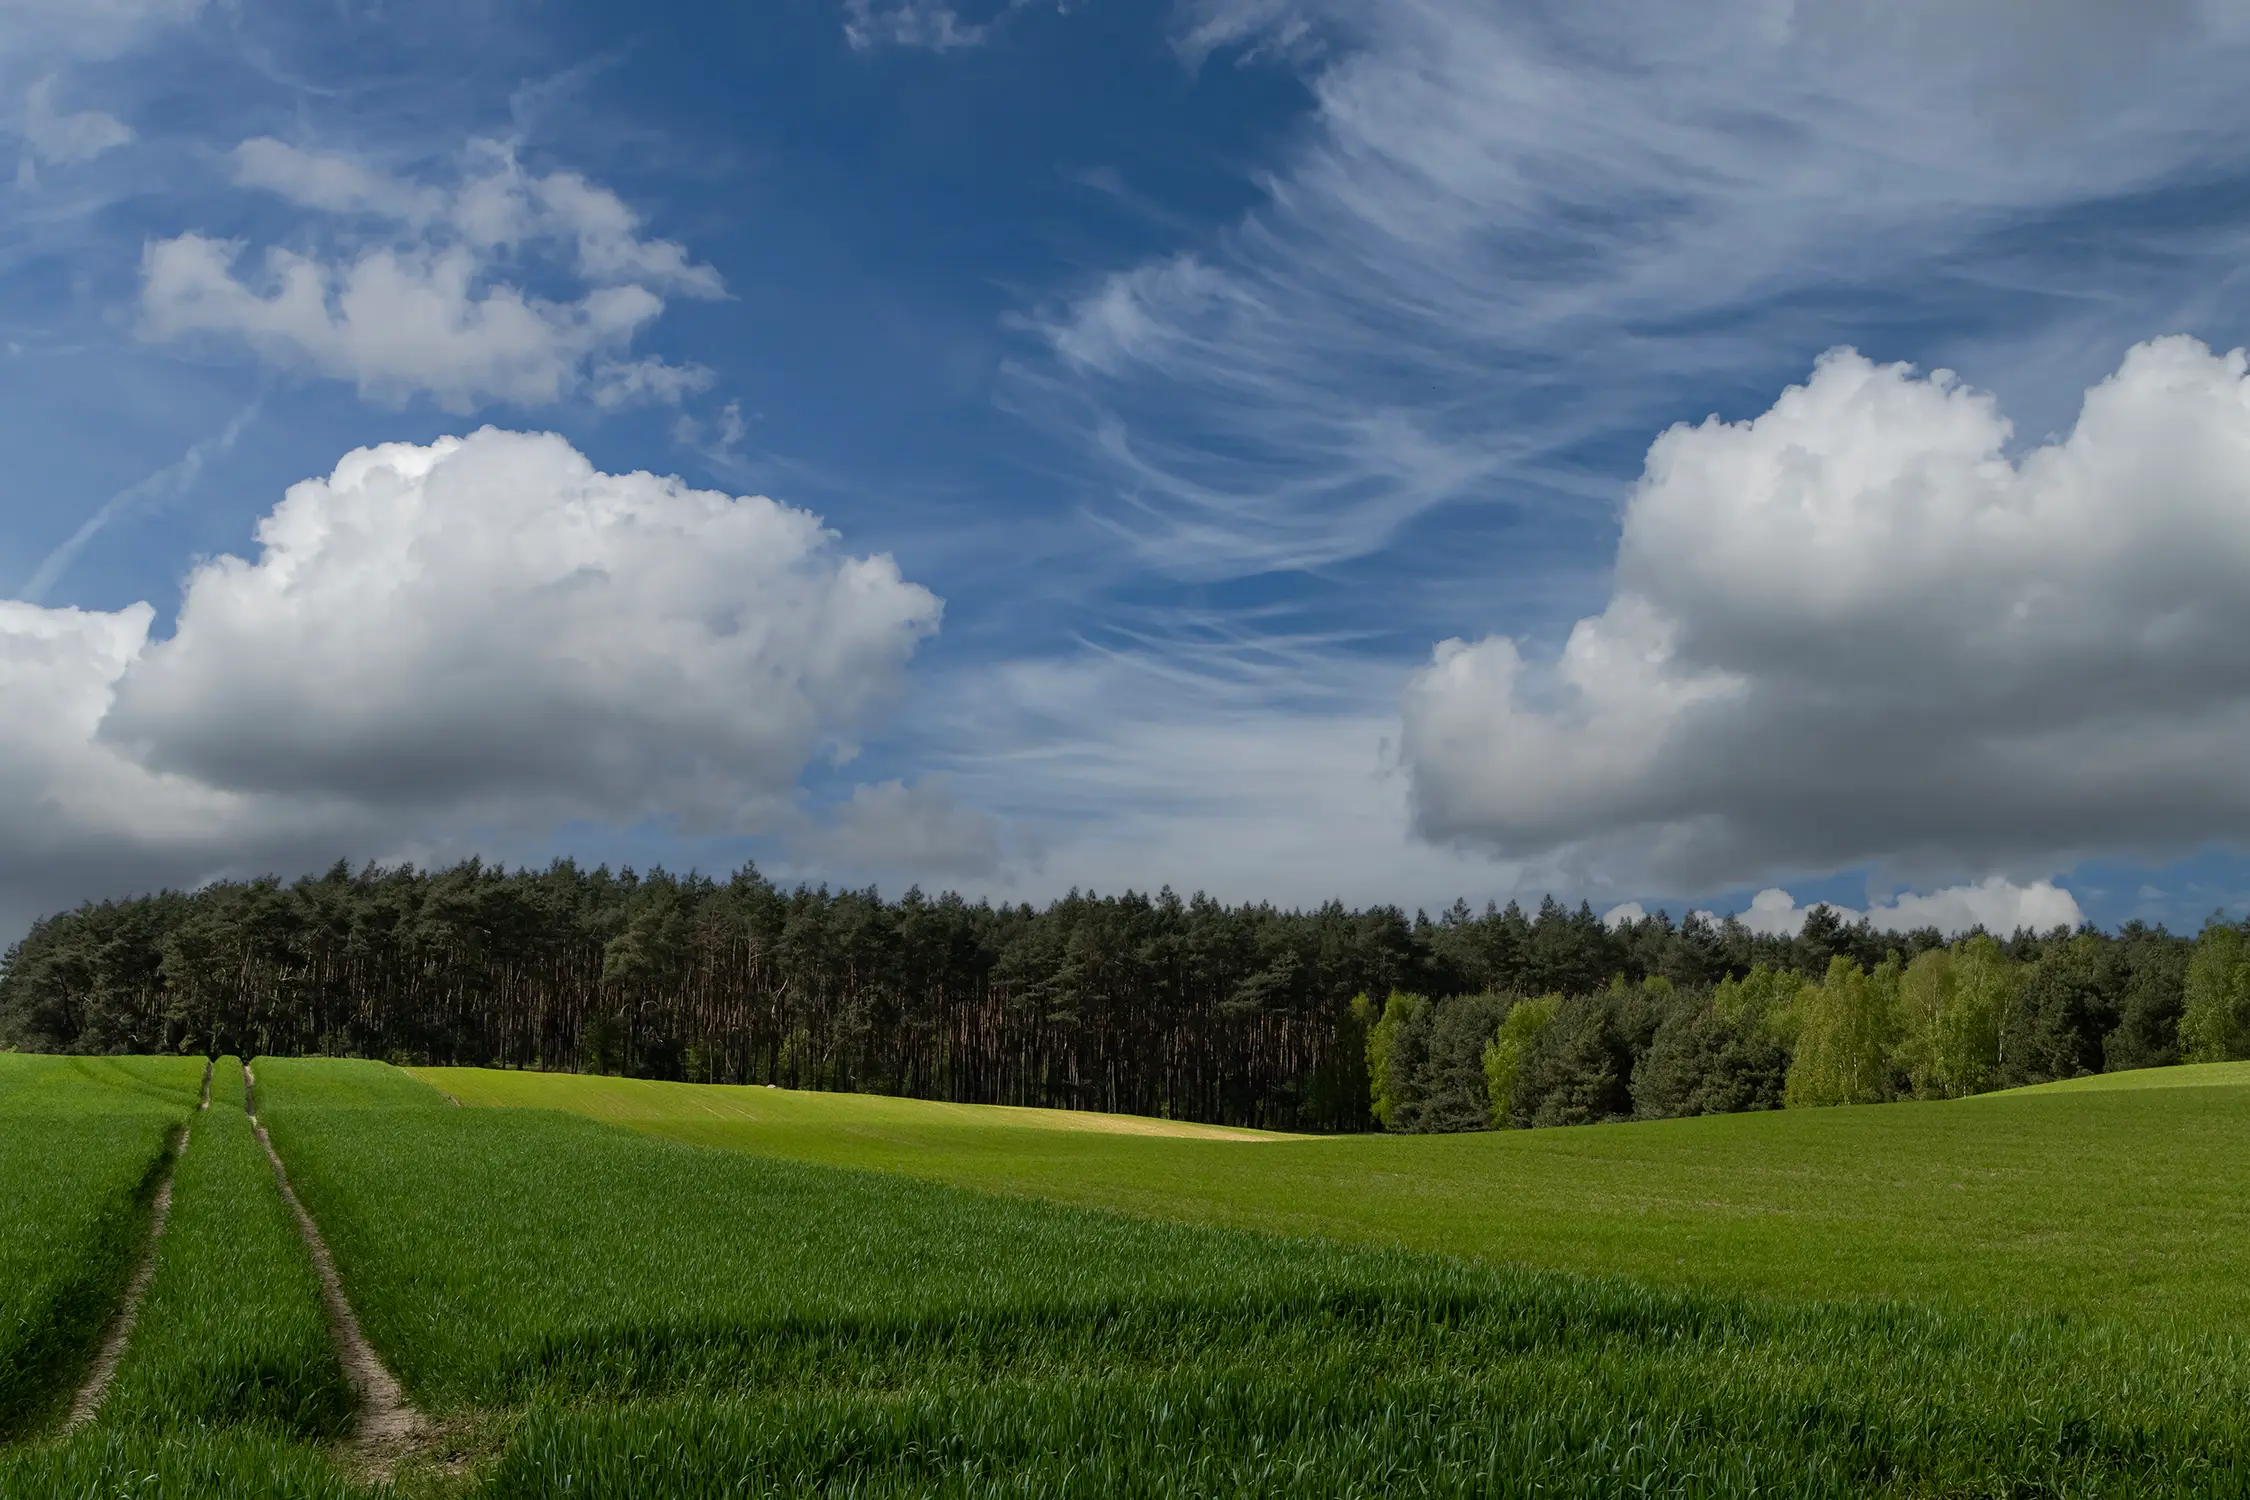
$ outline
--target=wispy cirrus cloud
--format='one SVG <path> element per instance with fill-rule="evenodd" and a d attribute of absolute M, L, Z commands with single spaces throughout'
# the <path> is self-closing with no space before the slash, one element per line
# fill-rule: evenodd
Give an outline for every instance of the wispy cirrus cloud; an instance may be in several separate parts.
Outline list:
<path fill-rule="evenodd" d="M 92 109 L 66 110 L 56 104 L 57 76 L 50 74 L 37 81 L 27 90 L 23 130 L 24 152 L 18 169 L 19 184 L 35 179 L 37 165 L 77 166 L 129 143 L 135 138 L 132 129 L 106 112 Z"/>
<path fill-rule="evenodd" d="M 880 4 L 875 0 L 844 0 L 844 34 L 851 47 L 863 52 L 887 45 L 940 52 L 984 44 L 987 27 L 983 24 L 966 21 L 954 7 L 939 0 L 897 0 L 890 4 Z"/>
<path fill-rule="evenodd" d="M 1832 0 L 1747 5 L 1611 0 L 1570 8 L 1427 0 L 1367 7 L 1317 0 L 1214 0 L 1180 10 L 1173 40 L 1190 70 L 1250 64 L 1295 72 L 1312 102 L 1293 140 L 1257 177 L 1254 207 L 1212 233 L 1173 226 L 1167 250 L 1104 269 L 1021 319 L 1048 355 L 1015 368 L 1009 398 L 1079 455 L 1088 513 L 1182 599 L 1229 616 L 1211 632 L 1152 628 L 1133 661 L 1171 686 L 1148 705 L 1154 736 L 1103 695 L 1049 756 L 1026 756 L 997 793 L 1029 801 L 1047 784 L 1133 788 L 1117 837 L 1147 847 L 1334 849 L 1333 866 L 1394 871 L 1403 890 L 1486 868 L 1485 886 L 1703 893 L 1756 867 L 1816 876 L 1884 858 L 1886 846 L 1807 813 L 1808 842 L 1738 860 L 1656 860 L 1644 839 L 1484 840 L 1496 863 L 1412 845 L 1394 711 L 1411 666 L 1401 639 L 1509 633 L 1550 654 L 1573 620 L 1600 608 L 1619 513 L 1650 440 L 1675 420 L 1760 411 L 1826 347 L 1854 342 L 1996 383 L 2031 435 L 2058 424 L 2130 343 L 2185 326 L 2232 343 L 2250 330 L 2225 298 L 2247 238 L 2232 204 L 2250 178 L 2250 103 L 2233 84 L 2250 56 L 2250 7 L 2081 0 L 2038 18 L 2003 2 L 1860 8 Z M 1301 618 L 1266 601 L 1313 588 L 1350 591 L 1329 622 L 1381 622 L 1385 640 L 1298 637 L 1289 674 L 1258 669 Z M 1913 871 L 1918 879 L 1975 880 L 1999 857 L 2034 882 L 2070 851 L 1968 839 Z M 1327 828 L 1363 830 L 1353 850 L 1252 810 L 1286 784 Z M 1193 745 L 1195 784 L 1239 790 L 1204 807 L 1168 804 L 1157 772 Z M 1117 660 L 1092 653 L 1040 680 L 1113 679 Z M 1426 762 L 1423 827 L 1448 840 L 1461 831 L 1434 817 Z M 1482 774 L 1473 734 L 1459 748 L 1462 785 Z M 1328 771 L 1294 781 L 1279 768 L 1318 760 Z"/>
<path fill-rule="evenodd" d="M 204 0 L 11 0 L 0 17 L 0 61 L 22 57 L 99 60 L 124 52 L 167 27 L 191 21 L 205 9 Z"/>
<path fill-rule="evenodd" d="M 1989 265 L 1990 240 L 2018 227 L 2179 179 L 2242 171 L 2246 104 L 2231 82 L 2245 57 L 2242 8 L 2135 7 L 2081 0 L 2080 36 L 2110 37 L 2102 46 L 2037 42 L 2037 26 L 2003 6 L 1910 7 L 1880 22 L 1838 5 L 1661 5 L 1632 0 L 1560 9 L 1424 0 L 1375 7 L 1234 0 L 1189 9 L 1178 42 L 1190 62 L 1210 67 L 1231 50 L 1302 68 L 1315 104 L 1298 144 L 1264 180 L 1263 202 L 1209 242 L 1110 273 L 1033 320 L 1056 356 L 1053 371 L 1027 382 L 1027 402 L 1078 437 L 1111 491 L 1104 510 L 1160 568 L 1198 578 L 1322 566 L 1377 551 L 1416 517 L 1447 503 L 1580 504 L 1611 445 L 1630 455 L 1696 389 L 1728 394 L 1844 338 L 1876 312 L 1887 327 L 1956 311 L 2000 274 L 2067 277 L 2068 268 Z M 2079 257 L 2137 258 L 2144 247 L 2084 234 L 2070 248 Z"/>
<path fill-rule="evenodd" d="M 859 53 L 894 48 L 942 53 L 983 46 L 1009 17 L 1033 4 L 1036 0 L 1002 0 L 998 5 L 986 4 L 983 19 L 972 19 L 950 0 L 842 0 L 843 31 L 848 44 Z M 1069 0 L 1059 0 L 1058 9 L 1069 10 Z"/>

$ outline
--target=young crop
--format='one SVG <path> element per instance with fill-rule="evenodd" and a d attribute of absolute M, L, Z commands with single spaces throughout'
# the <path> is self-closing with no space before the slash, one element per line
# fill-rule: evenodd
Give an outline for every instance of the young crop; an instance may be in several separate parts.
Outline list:
<path fill-rule="evenodd" d="M 663 1137 L 766 1157 L 863 1168 L 1154 1218 L 1431 1251 L 1792 1300 L 1891 1299 L 2014 1313 L 2044 1311 L 2188 1330 L 2250 1326 L 2250 1237 L 2233 1229 L 2234 1205 L 2250 1202 L 2250 1062 L 2115 1075 L 1976 1099 L 1447 1136 L 1266 1137 L 1253 1144 L 1091 1130 L 1019 1128 L 1005 1112 L 863 1096 L 460 1068 L 417 1071 L 465 1103 L 566 1109 Z"/>
<path fill-rule="evenodd" d="M 650 1140 L 560 1114 L 450 1109 L 432 1092 L 390 1111 L 324 1105 L 325 1064 L 275 1061 L 260 1067 L 261 1116 L 331 1247 L 369 1336 L 420 1400 L 440 1408 L 559 1395 L 620 1395 L 794 1378 L 812 1350 L 838 1342 L 838 1329 L 870 1329 L 864 1348 L 920 1349 L 973 1312 L 1033 1343 L 1080 1313 L 1201 1294 L 1265 1301 L 1293 1268 L 1312 1275 L 1332 1257 L 1324 1247 L 1257 1240 L 1252 1254 L 1226 1236 L 1022 1201 L 982 1198 L 904 1179 L 807 1168 Z M 837 1358 L 863 1346 L 854 1335 Z"/>
<path fill-rule="evenodd" d="M 262 1070 L 263 1109 L 302 1193 L 323 1225 L 371 1335 L 422 1400 L 443 1409 L 533 1407 L 483 1483 L 490 1496 L 1426 1494 L 1619 1494 L 2231 1494 L 2250 1481 L 2250 1358 L 2234 1336 L 2191 1339 L 1983 1311 L 1757 1300 L 1115 1216 L 680 1146 L 542 1112 L 459 1110 L 403 1089 L 396 1109 L 328 1106 L 324 1064 L 273 1064 Z"/>
<path fill-rule="evenodd" d="M 176 1109 L 195 1106 L 208 1065 L 202 1057 L 61 1057 L 0 1053 L 0 1118 L 23 1113 L 112 1113 L 153 1102 Z"/>
<path fill-rule="evenodd" d="M 261 1064 L 257 1108 L 332 1249 L 367 1332 L 422 1403 L 489 1433 L 488 1458 L 462 1475 L 415 1479 L 449 1500 L 983 1497 L 1476 1496 L 2234 1495 L 2250 1490 L 2250 1348 L 2240 1336 L 1980 1305 L 1756 1297 L 1121 1215 L 680 1144 L 549 1111 L 455 1108 L 437 1091 L 377 1064 Z M 361 1491 L 301 1440 L 340 1432 L 340 1391 L 301 1247 L 281 1213 L 242 1236 L 259 1254 L 216 1255 L 199 1206 L 223 1201 L 234 1228 L 280 1205 L 226 1083 L 180 1168 L 163 1280 L 144 1306 L 136 1356 L 95 1426 L 59 1446 L 0 1456 L 0 1494 L 29 1497 L 128 1494 L 153 1500 L 344 1500 Z M 1195 1141 L 1174 1162 L 1265 1161 L 1277 1147 Z M 1968 1128 L 2052 1118 L 1993 1103 L 1951 1107 Z M 1831 1217 L 1804 1215 L 1795 1230 L 1808 1262 L 1829 1248 Z M 989 1153 L 1045 1146 L 967 1132 L 956 1149 Z M 229 1376 L 249 1359 L 297 1373 L 269 1385 Z M 1823 1111 L 1829 1131 L 1890 1112 Z"/>
<path fill-rule="evenodd" d="M 285 1436 L 326 1440 L 348 1430 L 353 1398 L 337 1359 L 316 1272 L 245 1110 L 244 1074 L 240 1061 L 227 1057 L 216 1066 L 210 1109 L 200 1117 L 175 1173 L 171 1215 L 131 1343 L 99 1415 L 102 1426 L 147 1434 L 222 1425 L 259 1425 Z"/>
<path fill-rule="evenodd" d="M 264 1429 L 189 1428 L 159 1434 L 117 1430 L 97 1424 L 54 1446 L 0 1450 L 0 1494 L 11 1500 L 377 1500 L 377 1493 L 346 1477 L 320 1448 L 279 1439 Z"/>
<path fill-rule="evenodd" d="M 103 1060 L 25 1057 L 0 1055 L 0 1438 L 21 1432 L 62 1407 L 145 1246 L 149 1205 L 167 1160 L 167 1147 L 192 1110 L 203 1071 L 202 1059 Z"/>
<path fill-rule="evenodd" d="M 1483 1372 L 1366 1372 L 1340 1360 L 1295 1370 L 1167 1372 L 1150 1378 L 928 1383 L 895 1393 L 781 1394 L 724 1401 L 677 1400 L 602 1411 L 557 1408 L 532 1414 L 479 1490 L 480 1500 L 704 1500 L 830 1496 L 869 1500 L 966 1500 L 999 1495 L 1065 1500 L 1434 1496 L 1686 1497 L 2028 1494 L 2215 1497 L 2239 1494 L 2246 1476 L 2237 1453 L 2209 1466 L 2181 1433 L 2160 1450 L 2141 1433 L 2071 1417 L 1996 1432 L 1910 1410 L 1885 1415 L 1722 1379 L 1708 1386 L 1677 1364 L 1518 1360 Z"/>

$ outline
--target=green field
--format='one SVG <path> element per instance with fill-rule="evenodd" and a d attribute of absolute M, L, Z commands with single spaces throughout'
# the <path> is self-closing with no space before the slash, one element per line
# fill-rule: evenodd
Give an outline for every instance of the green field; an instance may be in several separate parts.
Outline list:
<path fill-rule="evenodd" d="M 2250 1063 L 2130 1072 L 1959 1101 L 1710 1116 L 1672 1121 L 1458 1135 L 1218 1141 L 1123 1135 L 1100 1129 L 1024 1128 L 1011 1113 L 857 1096 L 467 1069 L 416 1070 L 462 1104 L 562 1108 L 675 1140 L 818 1164 L 874 1169 L 1133 1214 L 1795 1299 L 1889 1298 L 2008 1311 L 2063 1310 L 2191 1330 L 2250 1322 Z"/>
<path fill-rule="evenodd" d="M 98 1417 L 103 1426 L 162 1434 L 189 1427 L 258 1426 L 281 1435 L 318 1441 L 342 1436 L 350 1427 L 351 1397 L 336 1357 L 313 1266 L 245 1112 L 244 1072 L 238 1059 L 224 1058 L 215 1067 L 210 1110 L 198 1120 L 175 1172 L 173 1207 L 131 1343 Z"/>
<path fill-rule="evenodd" d="M 204 1070 L 202 1059 L 123 1060 L 7 1057 L 0 1064 L 0 1438 L 30 1427 L 62 1409 L 139 1254 L 155 1186 L 168 1144 L 193 1111 Z"/>
<path fill-rule="evenodd" d="M 157 1273 L 111 1395 L 90 1427 L 0 1449 L 0 1495 L 14 1496 L 531 1497 L 1420 1495 L 2236 1495 L 2250 1490 L 2250 1351 L 2237 1328 L 2250 1069 L 1980 1099 L 1464 1137 L 1292 1138 L 852 1096 L 339 1062 L 260 1060 L 258 1110 L 331 1249 L 365 1332 L 437 1432 L 386 1481 L 342 1437 L 349 1417 L 306 1256 L 240 1112 L 239 1070 L 227 1071 L 181 1162 Z M 47 1119 L 87 1112 L 121 1085 L 40 1060 L 0 1057 L 0 1091 L 48 1095 Z M 156 1149 L 191 1097 L 150 1074 Z M 0 1129 L 18 1150 L 34 1131 L 0 1106 Z"/>
<path fill-rule="evenodd" d="M 0 1493 L 9 1496 L 165 1496 L 326 1497 L 350 1490 L 320 1446 L 345 1434 L 351 1422 L 351 1396 L 342 1379 L 310 1261 L 246 1114 L 241 1062 L 227 1057 L 212 1069 L 211 1108 L 196 1115 L 173 1172 L 171 1209 L 124 1356 L 90 1423 L 61 1439 L 0 1454 Z M 204 1066 L 198 1058 L 188 1075 L 199 1082 Z"/>

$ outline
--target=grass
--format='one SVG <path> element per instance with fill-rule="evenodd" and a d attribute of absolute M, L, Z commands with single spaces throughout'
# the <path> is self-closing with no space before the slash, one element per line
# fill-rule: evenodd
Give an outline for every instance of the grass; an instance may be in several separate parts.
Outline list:
<path fill-rule="evenodd" d="M 1380 1495 L 2229 1496 L 2250 1492 L 2250 1347 L 2222 1321 L 2240 1290 L 2215 1284 L 2161 1316 L 2110 1280 L 2058 1222 L 2092 1204 L 2131 1254 L 2163 1231 L 2110 1181 L 2115 1157 L 2164 1164 L 2140 1202 L 2178 1215 L 2186 1261 L 2225 1269 L 2239 1196 L 2227 1196 L 2244 1089 L 2231 1085 L 2042 1092 L 1974 1101 L 1451 1140 L 1172 1139 L 884 1101 L 438 1070 L 422 1082 L 376 1063 L 261 1062 L 258 1107 L 331 1246 L 367 1332 L 423 1407 L 484 1436 L 468 1473 L 418 1472 L 412 1492 L 452 1500 L 984 1497 Z M 242 1365 L 140 1342 L 174 1405 L 121 1403 L 68 1443 L 0 1458 L 0 1494 L 340 1500 L 367 1493 L 300 1439 L 334 1430 L 228 1394 L 262 1386 L 200 1373 Z M 1925 1250 L 1967 1211 L 1927 1185 L 1950 1171 L 1976 1203 L 1990 1244 L 2042 1225 L 2014 1254 L 2078 1268 L 2066 1295 L 2027 1293 L 2023 1266 L 2006 1263 L 1950 1293 L 1900 1301 L 1832 1240 L 1857 1233 Z M 288 1280 L 252 1257 L 197 1259 L 182 1241 L 181 1312 L 152 1295 L 142 1317 L 188 1350 L 313 1351 L 302 1318 L 214 1316 Z M 1753 1266 L 1696 1263 L 1661 1235 L 1707 1183 L 1670 1186 L 1667 1210 L 1622 1215 L 1605 1195 L 1647 1173 L 1717 1174 L 1727 1162 L 1748 1176 L 1725 1201 L 1768 1238 L 1701 1243 L 1763 1247 Z M 234 1221 L 272 1184 L 221 1173 L 222 1096 L 183 1163 L 174 1215 L 224 1200 Z M 1582 1254 L 1597 1264 L 1666 1252 L 1672 1276 L 1586 1275 L 1509 1249 L 1560 1244 L 1594 1224 L 1607 1233 Z M 638 1128 L 544 1108 L 455 1108 L 463 1102 L 567 1100 Z M 1564 1205 L 1566 1222 L 1531 1233 L 1521 1200 Z M 1877 1222 L 1922 1196 L 1939 1200 L 1906 1225 Z M 1266 1218 L 1312 1225 L 1313 1236 L 1263 1233 Z M 2072 1149 L 2093 1186 L 2066 1193 Z M 998 1194 L 926 1180 L 940 1169 Z"/>
<path fill-rule="evenodd" d="M 174 1174 L 170 1216 L 126 1352 L 93 1423 L 60 1440 L 0 1452 L 0 1492 L 14 1500 L 87 1500 L 111 1496 L 163 1500 L 342 1500 L 361 1494 L 317 1445 L 347 1429 L 352 1403 L 331 1343 L 316 1276 L 247 1117 L 240 1063 L 226 1058 L 213 1070 L 211 1109 L 196 1116 Z M 74 1101 L 107 1131 L 120 1129 L 119 1099 L 167 1124 L 198 1096 L 203 1060 L 122 1059 L 94 1062 L 0 1092 L 0 1129 L 52 1129 Z M 35 1096 L 48 1102 L 41 1113 L 11 1112 L 9 1102 Z M 114 1305 L 114 1286 L 99 1308 L 103 1322 Z M 146 1225 L 135 1221 L 135 1254 Z"/>
<path fill-rule="evenodd" d="M 2235 1494 L 2250 1486 L 2250 1365 L 2238 1340 L 1980 1310 L 1762 1299 L 1094 1212 L 889 1176 L 703 1150 L 547 1111 L 450 1109 L 430 1090 L 384 1085 L 393 1107 L 367 1107 L 377 1077 L 360 1066 L 274 1062 L 261 1069 L 262 1110 L 335 1251 L 369 1333 L 420 1400 L 442 1411 L 512 1410 L 507 1440 L 473 1482 L 477 1496 L 915 1495 L 1550 1494 Z M 1281 1144 L 1229 1148 L 1262 1161 Z"/>
<path fill-rule="evenodd" d="M 1280 1376 L 1239 1370 L 1187 1370 L 1146 1377 L 957 1383 L 890 1394 L 785 1394 L 726 1403 L 679 1401 L 597 1413 L 539 1413 L 526 1422 L 478 1492 L 491 1500 L 552 1500 L 591 1493 L 623 1500 L 700 1500 L 725 1496 L 943 1497 L 1482 1496 L 2222 1495 L 2239 1492 L 2246 1476 L 2237 1451 L 2211 1461 L 2208 1447 L 2187 1432 L 2153 1434 L 2058 1412 L 2051 1421 L 1986 1421 L 1866 1398 L 1873 1393 L 1722 1378 L 1700 1389 L 1687 1362 L 1640 1359 L 1605 1362 L 1520 1356 L 1492 1369 L 1367 1374 L 1338 1359 Z"/>
<path fill-rule="evenodd" d="M 0 1494 L 11 1500 L 371 1500 L 375 1493 L 344 1475 L 320 1448 L 278 1439 L 263 1429 L 185 1428 L 158 1434 L 96 1425 L 59 1444 L 0 1453 Z"/>
<path fill-rule="evenodd" d="M 1024 1201 L 973 1196 L 902 1178 L 824 1170 L 642 1138 L 560 1113 L 453 1110 L 418 1085 L 392 1109 L 365 1109 L 346 1065 L 275 1061 L 260 1064 L 261 1111 L 302 1195 L 327 1236 L 364 1327 L 412 1393 L 437 1410 L 534 1401 L 756 1388 L 798 1380 L 809 1365 L 885 1380 L 893 1366 L 970 1356 L 957 1334 L 972 1319 L 985 1342 L 975 1359 L 1006 1361 L 1051 1342 L 1050 1321 L 1199 1294 L 1267 1301 L 1333 1262 L 1326 1246 L 1255 1241 Z M 852 1329 L 884 1329 L 880 1352 Z"/>
<path fill-rule="evenodd" d="M 1992 1097 L 2116 1091 L 2133 1091 L 2162 1088 L 2250 1088 L 2250 1061 L 2193 1064 L 2090 1075 L 2015 1089 Z"/>
<path fill-rule="evenodd" d="M 202 1059 L 103 1060 L 0 1055 L 0 1437 L 19 1435 L 57 1414 L 66 1404 L 74 1378 L 84 1368 L 145 1243 L 148 1214 L 168 1143 L 192 1111 L 204 1069 Z"/>
<path fill-rule="evenodd" d="M 184 1428 L 243 1425 L 268 1427 L 279 1435 L 317 1441 L 338 1438 L 349 1429 L 354 1401 L 336 1356 L 316 1271 L 245 1110 L 244 1072 L 238 1059 L 225 1058 L 216 1065 L 210 1110 L 200 1117 L 176 1170 L 171 1215 L 133 1337 L 98 1417 L 103 1427 L 160 1434 Z"/>
<path fill-rule="evenodd" d="M 198 1102 L 207 1064 L 203 1057 L 77 1057 L 0 1053 L 0 1118 L 23 1114 L 109 1112 L 152 1103 L 178 1110 L 192 1109 Z"/>
<path fill-rule="evenodd" d="M 2060 1086 L 1953 1102 L 1706 1117 L 1692 1120 L 1442 1137 L 1271 1138 L 1255 1144 L 1023 1128 L 1009 1116 L 891 1099 L 468 1069 L 416 1070 L 463 1104 L 567 1109 L 673 1140 L 822 1165 L 879 1169 L 963 1186 L 1184 1222 L 1326 1238 L 1790 1300 L 1897 1299 L 2002 1312 L 2061 1311 L 2158 1327 L 2243 1326 L 2250 1308 L 2250 1064 L 2111 1075 L 2093 1090 Z"/>

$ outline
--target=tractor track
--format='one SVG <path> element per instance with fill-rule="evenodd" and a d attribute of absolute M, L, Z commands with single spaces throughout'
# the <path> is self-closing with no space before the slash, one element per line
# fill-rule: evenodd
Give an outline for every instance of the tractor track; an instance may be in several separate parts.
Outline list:
<path fill-rule="evenodd" d="M 121 1361 L 137 1318 L 138 1309 L 154 1276 L 159 1248 L 168 1220 L 176 1165 L 188 1146 L 188 1130 L 182 1126 L 169 1146 L 160 1181 L 152 1198 L 149 1227 L 141 1255 L 89 1369 L 74 1397 L 63 1427 L 65 1434 L 80 1428 L 96 1414 Z M 207 1069 L 204 1105 L 208 1105 L 209 1074 Z"/>
<path fill-rule="evenodd" d="M 284 1166 L 256 1112 L 255 1072 L 245 1063 L 246 1104 L 255 1135 L 267 1155 L 283 1197 L 295 1217 L 319 1277 L 340 1362 L 358 1400 L 358 1420 L 346 1450 L 366 1469 L 380 1475 L 421 1445 L 436 1429 L 407 1399 L 402 1388 L 368 1342 L 345 1295 L 331 1255 L 313 1219 L 295 1193 Z"/>

